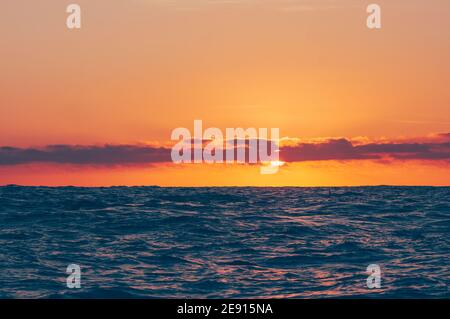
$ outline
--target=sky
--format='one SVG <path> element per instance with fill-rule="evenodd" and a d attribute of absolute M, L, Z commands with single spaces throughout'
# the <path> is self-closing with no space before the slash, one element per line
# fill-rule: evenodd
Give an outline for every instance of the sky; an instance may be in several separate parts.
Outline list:
<path fill-rule="evenodd" d="M 116 185 L 209 186 L 341 186 L 364 185 L 450 185 L 450 58 L 450 2 L 446 0 L 374 0 L 370 1 L 356 0 L 78 0 L 2 0 L 0 9 L 0 184 L 105 186 Z M 280 157 L 283 163 L 276 175 L 262 175 L 256 164 L 173 164 L 170 157 L 172 131 L 180 126 L 193 131 L 194 120 L 202 120 L 205 128 L 280 128 Z M 70 30 L 66 27 L 66 6 L 75 2 L 81 6 L 82 29 Z M 382 29 L 368 30 L 366 6 L 378 3 L 382 11 Z"/>

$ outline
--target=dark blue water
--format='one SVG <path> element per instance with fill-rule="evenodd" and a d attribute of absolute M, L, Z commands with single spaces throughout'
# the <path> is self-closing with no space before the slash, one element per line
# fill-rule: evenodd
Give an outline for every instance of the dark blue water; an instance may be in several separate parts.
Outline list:
<path fill-rule="evenodd" d="M 40 188 L 9 186 L 0 188 L 0 298 L 68 298 L 235 297 L 281 297 L 300 298 L 341 297 L 435 298 L 450 297 L 450 187 L 272 188 L 160 188 L 155 187 L 117 188 Z M 66 284 L 66 266 L 73 263 L 82 266 L 81 289 L 67 289 Z M 381 289 L 369 290 L 366 285 L 366 266 L 377 263 L 382 269 Z"/>

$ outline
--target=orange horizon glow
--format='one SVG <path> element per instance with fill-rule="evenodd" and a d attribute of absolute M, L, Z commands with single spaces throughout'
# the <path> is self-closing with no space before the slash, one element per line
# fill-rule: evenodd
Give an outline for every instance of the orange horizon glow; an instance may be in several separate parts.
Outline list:
<path fill-rule="evenodd" d="M 199 187 L 221 186 L 298 187 L 354 186 L 376 186 L 381 185 L 404 186 L 449 186 L 448 162 L 411 161 L 388 163 L 365 161 L 326 161 L 295 163 L 288 163 L 281 166 L 279 172 L 273 175 L 261 175 L 258 167 L 246 164 L 241 165 L 235 164 L 230 165 L 224 164 L 162 164 L 143 166 L 98 167 L 94 166 L 84 167 L 73 165 L 21 165 L 9 167 L 0 167 L 1 185 L 48 186 L 75 186 L 98 187 L 121 186 Z"/>

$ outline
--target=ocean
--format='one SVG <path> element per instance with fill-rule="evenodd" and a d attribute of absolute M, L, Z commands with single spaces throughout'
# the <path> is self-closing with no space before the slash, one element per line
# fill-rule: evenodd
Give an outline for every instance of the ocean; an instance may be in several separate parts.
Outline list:
<path fill-rule="evenodd" d="M 450 187 L 386 187 L 309 188 L 192 188 L 125 187 L 97 188 L 0 186 L 0 298 L 450 298 Z M 79 264 L 81 289 L 69 289 L 66 284 L 67 276 L 66 269 L 69 264 Z M 381 288 L 367 288 L 367 267 L 372 264 L 380 266 Z"/>

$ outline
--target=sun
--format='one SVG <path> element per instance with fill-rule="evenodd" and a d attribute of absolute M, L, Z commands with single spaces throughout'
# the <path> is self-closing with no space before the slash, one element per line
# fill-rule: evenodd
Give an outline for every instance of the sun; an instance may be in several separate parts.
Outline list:
<path fill-rule="evenodd" d="M 280 161 L 271 161 L 270 164 L 270 166 L 275 167 L 280 167 L 286 164 L 284 163 L 286 162 Z"/>

